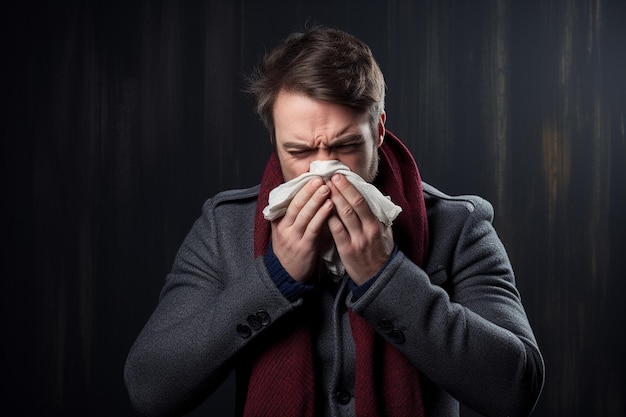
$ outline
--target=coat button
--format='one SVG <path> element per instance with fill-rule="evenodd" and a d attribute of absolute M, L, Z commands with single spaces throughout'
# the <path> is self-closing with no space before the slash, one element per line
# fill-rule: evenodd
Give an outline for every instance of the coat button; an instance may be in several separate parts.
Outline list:
<path fill-rule="evenodd" d="M 393 343 L 400 344 L 401 344 L 405 342 L 405 337 L 403 333 L 403 332 L 397 329 L 394 329 L 388 334 Z"/>
<path fill-rule="evenodd" d="M 257 330 L 261 328 L 262 326 L 262 320 L 256 315 L 249 315 L 247 318 L 247 322 L 249 325 L 253 330 Z"/>
<path fill-rule="evenodd" d="M 263 326 L 267 326 L 271 321 L 271 319 L 269 313 L 264 310 L 260 310 L 258 311 L 257 311 L 256 315 L 261 321 L 261 325 Z"/>
<path fill-rule="evenodd" d="M 349 392 L 345 390 L 338 390 L 335 395 L 338 403 L 342 405 L 345 405 L 349 403 L 351 399 L 351 396 Z"/>
<path fill-rule="evenodd" d="M 386 319 L 380 319 L 382 320 L 378 321 L 377 326 L 380 331 L 385 334 L 390 334 L 394 329 L 393 323 L 390 320 Z"/>
<path fill-rule="evenodd" d="M 252 332 L 252 330 L 247 325 L 239 324 L 236 329 L 238 334 L 243 338 L 247 338 L 251 336 Z"/>

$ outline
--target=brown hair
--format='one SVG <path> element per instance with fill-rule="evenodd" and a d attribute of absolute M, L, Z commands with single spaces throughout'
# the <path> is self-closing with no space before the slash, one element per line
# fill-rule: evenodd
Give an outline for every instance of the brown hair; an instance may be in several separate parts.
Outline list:
<path fill-rule="evenodd" d="M 274 101 L 281 90 L 300 93 L 315 99 L 348 106 L 369 113 L 373 123 L 377 121 L 384 110 L 385 85 L 383 75 L 368 46 L 352 35 L 337 29 L 315 27 L 300 33 L 291 34 L 282 43 L 263 58 L 250 79 L 248 90 L 256 100 L 256 111 L 267 128 L 273 141 L 274 137 L 273 109 Z"/>

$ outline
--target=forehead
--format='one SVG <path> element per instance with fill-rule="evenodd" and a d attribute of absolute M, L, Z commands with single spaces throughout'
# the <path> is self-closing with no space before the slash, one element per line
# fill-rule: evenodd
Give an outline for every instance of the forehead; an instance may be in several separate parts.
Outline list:
<path fill-rule="evenodd" d="M 363 129 L 369 127 L 369 114 L 365 111 L 360 111 L 347 106 L 314 99 L 302 94 L 282 90 L 277 96 L 273 108 L 273 115 L 277 138 L 286 135 L 292 136 L 296 135 L 301 139 L 312 139 L 321 136 L 330 138 L 349 133 L 363 133 Z"/>

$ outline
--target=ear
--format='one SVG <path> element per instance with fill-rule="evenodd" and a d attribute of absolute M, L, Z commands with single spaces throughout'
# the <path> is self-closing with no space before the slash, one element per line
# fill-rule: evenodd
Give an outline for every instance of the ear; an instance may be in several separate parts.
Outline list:
<path fill-rule="evenodd" d="M 378 140 L 377 143 L 377 147 L 380 147 L 383 143 L 386 130 L 385 129 L 386 113 L 384 112 L 383 111 L 378 122 L 377 127 L 377 136 Z"/>

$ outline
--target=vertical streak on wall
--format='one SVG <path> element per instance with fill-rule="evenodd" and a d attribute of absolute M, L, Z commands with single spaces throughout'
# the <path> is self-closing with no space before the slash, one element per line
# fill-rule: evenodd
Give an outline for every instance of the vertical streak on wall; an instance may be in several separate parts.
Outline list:
<path fill-rule="evenodd" d="M 64 84 L 54 89 L 53 95 L 58 101 L 57 135 L 49 138 L 50 145 L 56 148 L 49 166 L 57 172 L 53 175 L 58 179 L 54 192 L 59 193 L 62 202 L 51 211 L 56 213 L 51 217 L 43 216 L 43 222 L 65 222 L 66 230 L 61 230 L 58 225 L 53 225 L 54 235 L 50 239 L 62 248 L 62 254 L 56 262 L 60 262 L 63 273 L 58 289 L 58 343 L 57 359 L 58 383 L 55 400 L 62 410 L 73 407 L 71 397 L 77 386 L 82 395 L 89 396 L 89 383 L 92 330 L 92 297 L 93 271 L 89 269 L 89 261 L 92 251 L 90 239 L 83 239 L 91 221 L 89 209 L 77 213 L 76 207 L 89 208 L 92 176 L 90 168 L 94 160 L 84 158 L 91 156 L 92 144 L 98 140 L 97 134 L 101 97 L 99 88 L 102 81 L 98 68 L 99 63 L 95 54 L 95 33 L 94 22 L 86 8 L 80 8 L 69 16 L 67 28 L 63 28 L 66 42 L 63 46 L 62 69 Z"/>
<path fill-rule="evenodd" d="M 85 393 L 90 396 L 91 355 L 93 335 L 93 297 L 95 274 L 92 259 L 95 253 L 92 239 L 93 211 L 93 197 L 95 178 L 95 147 L 108 135 L 104 126 L 108 126 L 107 99 L 106 92 L 108 86 L 102 73 L 103 61 L 97 54 L 98 41 L 92 16 L 84 11 L 83 22 L 89 22 L 84 30 L 87 35 L 84 39 L 84 49 L 81 66 L 83 73 L 80 102 L 84 104 L 83 115 L 76 146 L 83 157 L 78 158 L 78 193 L 80 201 L 76 229 L 76 255 L 78 259 L 76 272 L 78 283 L 79 345 L 84 375 Z"/>
<path fill-rule="evenodd" d="M 224 77 L 225 74 L 237 74 L 233 67 L 233 55 L 242 48 L 233 41 L 235 29 L 231 32 L 224 32 L 224 22 L 231 22 L 230 27 L 234 27 L 233 6 L 232 2 L 210 2 L 206 6 L 206 13 L 204 65 L 205 76 L 204 83 L 204 110 L 203 145 L 205 161 L 217 161 L 211 166 L 205 163 L 206 178 L 213 178 L 215 183 L 220 190 L 226 186 L 229 172 L 239 176 L 239 156 L 233 152 L 233 145 L 237 139 L 234 135 L 233 124 L 233 94 L 240 93 L 234 90 L 233 77 Z M 235 169 L 228 169 L 227 164 L 231 164 Z"/>
<path fill-rule="evenodd" d="M 581 374 L 584 368 L 579 359 L 583 355 L 578 338 L 585 332 L 581 328 L 584 324 L 584 305 L 576 305 L 576 287 L 563 282 L 564 277 L 569 277 L 572 270 L 576 269 L 571 248 L 573 238 L 578 232 L 567 226 L 576 219 L 574 207 L 569 205 L 574 149 L 572 142 L 572 132 L 576 131 L 574 124 L 579 123 L 578 117 L 572 114 L 574 109 L 572 94 L 575 90 L 572 75 L 574 48 L 573 37 L 575 33 L 574 10 L 567 0 L 560 0 L 554 3 L 541 3 L 541 14 L 546 32 L 554 42 L 555 53 L 549 57 L 550 61 L 547 67 L 551 70 L 551 90 L 543 95 L 542 99 L 553 98 L 553 102 L 548 105 L 542 121 L 542 156 L 547 218 L 545 234 L 548 260 L 546 267 L 547 283 L 555 288 L 562 288 L 546 306 L 546 316 L 551 318 L 559 339 L 563 340 L 563 346 L 560 354 L 563 359 L 552 371 L 554 383 L 559 388 L 551 391 L 550 399 L 553 409 L 576 409 L 582 406 L 576 394 L 583 388 L 583 382 L 573 376 Z M 575 326 L 579 330 L 575 332 L 570 331 Z"/>
<path fill-rule="evenodd" d="M 425 43 L 426 47 L 420 65 L 425 66 L 420 72 L 421 76 L 418 81 L 420 94 L 419 99 L 420 118 L 419 137 L 426 141 L 425 151 L 429 164 L 438 165 L 448 165 L 454 133 L 453 128 L 453 114 L 450 96 L 451 68 L 449 49 L 451 32 L 449 11 L 453 8 L 446 2 L 429 2 L 425 11 L 428 17 L 426 21 L 427 26 Z"/>
<path fill-rule="evenodd" d="M 610 248 L 608 243 L 609 229 L 608 221 L 609 217 L 611 178 L 611 153 L 610 114 L 606 113 L 604 106 L 604 89 L 601 64 L 602 59 L 601 40 L 600 35 L 602 31 L 602 9 L 601 0 L 590 0 L 589 8 L 588 51 L 588 58 L 592 65 L 593 117 L 592 149 L 593 175 L 591 187 L 591 208 L 592 220 L 589 225 L 592 238 L 591 270 L 595 285 L 599 287 L 605 297 L 607 289 L 608 269 Z"/>
<path fill-rule="evenodd" d="M 560 209 L 561 203 L 567 200 L 570 178 L 570 165 L 571 159 L 570 150 L 571 146 L 569 129 L 570 121 L 575 120 L 571 117 L 570 92 L 570 69 L 572 65 L 572 54 L 573 18 L 571 8 L 565 7 L 562 11 L 561 30 L 558 48 L 559 54 L 557 58 L 557 115 L 548 115 L 544 118 L 542 132 L 544 172 L 547 187 L 548 223 L 550 227 L 551 242 L 555 240 L 555 228 L 558 222 L 566 220 L 557 218 L 557 213 L 564 214 Z"/>
<path fill-rule="evenodd" d="M 509 54 L 510 0 L 500 0 L 489 4 L 487 14 L 488 22 L 485 26 L 483 37 L 483 52 L 486 57 L 483 61 L 483 68 L 481 72 L 483 80 L 482 94 L 484 98 L 481 108 L 483 129 L 489 143 L 487 147 L 492 153 L 492 160 L 494 161 L 493 178 L 491 182 L 495 188 L 496 198 L 496 207 L 502 208 L 506 201 L 508 151 L 510 106 L 509 101 Z"/>
<path fill-rule="evenodd" d="M 567 187 L 569 182 L 570 160 L 570 149 L 569 144 L 564 140 L 562 131 L 558 128 L 555 120 L 548 119 L 543 121 L 542 134 L 542 145 L 543 167 L 545 180 L 547 191 L 547 204 L 549 231 L 550 237 L 554 240 L 554 226 L 558 219 L 557 213 L 559 213 L 558 203 L 561 201 L 562 196 L 567 195 Z"/>
<path fill-rule="evenodd" d="M 610 227 L 611 181 L 611 115 L 605 83 L 602 51 L 604 28 L 603 4 L 601 0 L 560 0 L 547 14 L 552 18 L 545 22 L 547 30 L 556 30 L 552 34 L 558 41 L 558 53 L 553 64 L 556 70 L 555 107 L 543 120 L 543 155 L 548 225 L 549 274 L 558 292 L 551 301 L 548 311 L 558 329 L 558 338 L 564 342 L 559 356 L 564 359 L 554 368 L 555 395 L 550 396 L 554 408 L 568 413 L 584 412 L 588 415 L 620 415 L 608 409 L 620 410 L 621 404 L 612 393 L 617 392 L 621 373 L 604 364 L 594 364 L 586 358 L 597 355 L 589 341 L 598 339 L 604 334 L 605 319 L 611 295 L 609 290 L 611 263 Z M 580 394 L 599 386 L 606 388 L 595 393 L 593 403 L 586 403 Z M 579 280 L 571 280 L 571 276 L 580 276 Z M 614 348 L 607 346 L 607 354 Z"/>
<path fill-rule="evenodd" d="M 552 134 L 544 134 L 544 139 L 552 140 L 551 147 L 555 152 L 546 156 L 551 157 L 550 185 L 548 199 L 549 221 L 548 238 L 550 254 L 550 275 L 560 281 L 563 277 L 568 277 L 577 266 L 565 260 L 573 257 L 572 244 L 579 231 L 567 226 L 576 220 L 577 207 L 568 204 L 573 199 L 580 203 L 575 186 L 571 197 L 570 188 L 576 183 L 571 179 L 576 172 L 572 172 L 571 166 L 575 166 L 574 159 L 575 147 L 573 141 L 579 125 L 582 121 L 576 113 L 579 109 L 576 104 L 574 63 L 576 26 L 576 10 L 569 0 L 558 1 L 555 19 L 557 23 L 558 52 L 556 65 L 557 71 L 556 113 Z M 555 298 L 553 316 L 558 318 L 557 324 L 561 329 L 565 347 L 563 354 L 563 362 L 557 376 L 560 386 L 555 399 L 559 408 L 580 408 L 582 404 L 576 394 L 581 390 L 584 384 L 572 376 L 584 373 L 584 365 L 579 361 L 584 352 L 579 338 L 587 332 L 585 305 L 577 301 L 576 287 L 572 286 Z M 549 130 L 552 120 L 547 120 Z M 564 282 L 556 283 L 562 286 Z M 572 332 L 573 327 L 578 331 Z"/>

